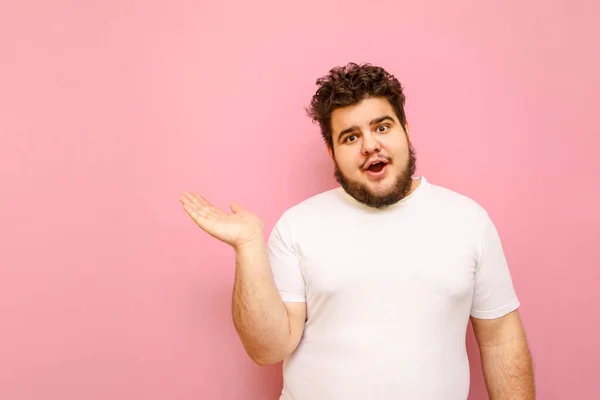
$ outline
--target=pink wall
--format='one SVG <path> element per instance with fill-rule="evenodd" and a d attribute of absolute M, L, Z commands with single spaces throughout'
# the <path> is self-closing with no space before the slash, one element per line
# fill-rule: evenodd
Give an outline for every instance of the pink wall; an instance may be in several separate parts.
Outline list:
<path fill-rule="evenodd" d="M 4 400 L 41 399 L 146 399 L 277 399 L 281 376 L 279 367 L 258 368 L 245 355 L 230 321 L 230 301 L 234 262 L 232 251 L 196 229 L 177 201 L 180 190 L 199 190 L 223 208 L 235 199 L 263 216 L 268 231 L 282 211 L 294 203 L 334 185 L 331 166 L 316 127 L 303 115 L 317 78 L 333 66 L 353 60 L 377 63 L 394 72 L 406 86 L 409 118 L 419 158 L 419 171 L 432 181 L 462 192 L 483 203 L 497 223 L 510 261 L 535 359 L 540 399 L 591 399 L 600 392 L 598 374 L 600 315 L 599 176 L 599 75 L 597 2 L 568 0 L 488 2 L 467 1 L 299 2 L 165 1 L 119 1 L 105 2 L 3 2 L 0 9 L 0 398 Z M 468 342 L 474 364 L 472 399 L 484 399 L 483 383 L 471 334 Z"/>

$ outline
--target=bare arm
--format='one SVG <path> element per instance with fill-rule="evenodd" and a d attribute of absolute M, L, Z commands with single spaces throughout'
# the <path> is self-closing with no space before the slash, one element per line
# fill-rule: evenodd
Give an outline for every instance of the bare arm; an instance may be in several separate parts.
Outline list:
<path fill-rule="evenodd" d="M 505 316 L 497 319 L 484 320 L 484 319 L 471 318 L 473 327 L 479 346 L 485 382 L 491 400 L 535 400 L 534 378 L 531 355 L 528 346 L 525 334 L 518 312 L 515 311 Z"/>
<path fill-rule="evenodd" d="M 305 303 L 284 303 L 277 290 L 272 276 L 266 244 L 263 236 L 262 223 L 257 216 L 236 203 L 231 204 L 231 215 L 213 206 L 203 196 L 185 191 L 180 197 L 184 209 L 199 227 L 217 239 L 232 246 L 236 254 L 236 270 L 233 294 L 233 305 L 232 314 L 235 327 L 246 351 L 253 361 L 260 365 L 277 363 L 288 357 L 297 347 L 303 332 L 306 315 Z"/>
<path fill-rule="evenodd" d="M 274 283 L 269 263 L 265 240 L 258 239 L 236 249 L 236 275 L 233 296 L 233 318 L 236 329 L 249 356 L 259 365 L 272 364 L 281 361 L 289 356 L 296 348 L 302 335 L 306 316 L 306 303 L 283 303 Z"/>

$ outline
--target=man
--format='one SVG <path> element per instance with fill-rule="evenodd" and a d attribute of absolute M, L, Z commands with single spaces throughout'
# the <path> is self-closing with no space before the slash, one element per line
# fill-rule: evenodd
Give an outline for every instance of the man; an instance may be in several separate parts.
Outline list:
<path fill-rule="evenodd" d="M 261 219 L 234 202 L 230 214 L 215 208 L 202 197 L 185 191 L 180 198 L 186 211 L 203 230 L 236 249 L 236 270 L 233 299 L 233 322 L 248 354 L 259 366 L 284 361 L 284 384 L 281 400 L 411 399 L 462 400 L 468 397 L 470 373 L 465 343 L 467 326 L 470 319 L 479 344 L 486 386 L 492 399 L 534 399 L 532 363 L 517 309 L 519 304 L 496 229 L 485 210 L 469 198 L 427 181 L 424 177 L 413 177 L 416 160 L 404 111 L 405 98 L 399 81 L 380 67 L 352 64 L 332 69 L 329 74 L 317 81 L 318 87 L 308 113 L 319 124 L 341 186 L 305 200 L 284 212 L 265 243 Z"/>

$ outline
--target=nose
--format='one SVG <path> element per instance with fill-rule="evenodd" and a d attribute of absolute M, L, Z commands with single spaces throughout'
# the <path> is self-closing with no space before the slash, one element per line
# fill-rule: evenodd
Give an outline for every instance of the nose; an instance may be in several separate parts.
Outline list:
<path fill-rule="evenodd" d="M 382 149 L 380 144 L 373 135 L 369 134 L 365 134 L 363 137 L 362 149 L 362 153 L 365 155 L 369 155 L 373 153 L 378 152 Z"/>

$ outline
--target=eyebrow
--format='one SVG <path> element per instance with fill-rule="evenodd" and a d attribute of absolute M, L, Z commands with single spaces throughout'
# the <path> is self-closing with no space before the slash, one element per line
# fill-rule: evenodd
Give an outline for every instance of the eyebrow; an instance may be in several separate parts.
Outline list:
<path fill-rule="evenodd" d="M 382 122 L 386 121 L 395 122 L 393 118 L 392 117 L 388 115 L 384 115 L 384 116 L 379 117 L 370 121 L 369 125 L 376 125 L 381 123 Z M 338 135 L 338 141 L 345 135 L 360 129 L 357 125 L 354 125 L 341 131 Z"/>

